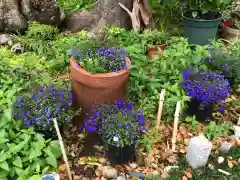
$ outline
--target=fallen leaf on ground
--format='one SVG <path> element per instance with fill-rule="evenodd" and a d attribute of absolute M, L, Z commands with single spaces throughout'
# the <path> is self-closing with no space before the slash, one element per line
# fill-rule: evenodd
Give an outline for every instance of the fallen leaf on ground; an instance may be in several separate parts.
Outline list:
<path fill-rule="evenodd" d="M 187 178 L 190 178 L 191 180 L 192 176 L 191 172 L 185 172 L 185 176 L 186 174 Z"/>
<path fill-rule="evenodd" d="M 228 161 L 228 166 L 231 170 L 233 168 L 233 164 L 229 159 Z"/>
<path fill-rule="evenodd" d="M 187 128 L 186 128 L 182 126 L 181 127 L 180 125 L 179 130 L 182 135 L 184 139 L 188 138 L 188 132 Z"/>
<path fill-rule="evenodd" d="M 66 170 L 66 164 L 61 164 L 59 167 L 59 172 L 65 172 Z"/>

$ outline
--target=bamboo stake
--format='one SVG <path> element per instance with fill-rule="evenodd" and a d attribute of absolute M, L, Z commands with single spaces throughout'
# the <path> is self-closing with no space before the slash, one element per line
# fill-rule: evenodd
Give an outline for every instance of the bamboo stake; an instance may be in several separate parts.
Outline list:
<path fill-rule="evenodd" d="M 175 153 L 176 147 L 176 140 L 178 127 L 178 123 L 180 111 L 180 101 L 178 101 L 176 107 L 174 118 L 174 125 L 173 129 L 172 142 L 172 151 L 174 151 Z"/>
<path fill-rule="evenodd" d="M 156 135 L 158 132 L 160 123 L 162 114 L 163 105 L 165 93 L 165 89 L 162 89 L 161 92 L 159 100 L 158 113 L 157 112 L 156 127 Z"/>
<path fill-rule="evenodd" d="M 60 133 L 57 121 L 56 122 L 56 118 L 53 119 L 54 125 L 56 130 L 60 145 L 63 156 L 64 161 L 66 165 L 67 170 L 68 172 L 69 180 L 73 180 L 71 173 L 70 167 L 68 161 L 68 160 L 64 146 L 64 145 L 61 134 Z"/>

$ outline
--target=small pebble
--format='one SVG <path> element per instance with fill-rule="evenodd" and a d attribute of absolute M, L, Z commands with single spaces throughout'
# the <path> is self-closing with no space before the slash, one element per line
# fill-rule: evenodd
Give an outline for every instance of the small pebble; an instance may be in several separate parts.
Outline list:
<path fill-rule="evenodd" d="M 227 138 L 230 140 L 236 140 L 238 138 L 234 135 L 232 135 Z"/>
<path fill-rule="evenodd" d="M 125 180 L 127 179 L 123 176 L 119 176 L 118 175 L 117 180 Z"/>
<path fill-rule="evenodd" d="M 218 163 L 220 164 L 224 162 L 224 158 L 220 156 L 219 158 L 218 156 Z"/>
<path fill-rule="evenodd" d="M 103 157 L 102 157 L 98 159 L 99 163 L 104 164 L 107 162 L 105 158 Z"/>
<path fill-rule="evenodd" d="M 145 176 L 145 174 L 137 172 L 130 172 L 129 175 L 131 177 L 135 177 L 144 178 Z"/>
<path fill-rule="evenodd" d="M 214 166 L 212 164 L 208 164 L 208 168 L 212 170 L 214 170 Z"/>
<path fill-rule="evenodd" d="M 231 147 L 231 144 L 226 141 L 221 145 L 220 151 L 223 153 L 227 153 Z"/>

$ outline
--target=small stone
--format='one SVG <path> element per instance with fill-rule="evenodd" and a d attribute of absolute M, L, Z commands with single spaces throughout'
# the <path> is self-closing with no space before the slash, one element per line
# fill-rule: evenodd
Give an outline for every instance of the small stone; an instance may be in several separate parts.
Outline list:
<path fill-rule="evenodd" d="M 153 175 L 157 175 L 157 176 L 161 174 L 157 171 L 155 169 L 152 173 Z"/>
<path fill-rule="evenodd" d="M 135 177 L 144 178 L 145 176 L 145 174 L 138 172 L 130 172 L 129 175 L 131 177 Z"/>
<path fill-rule="evenodd" d="M 112 164 L 108 161 L 106 161 L 107 166 L 108 165 L 110 165 Z"/>
<path fill-rule="evenodd" d="M 118 173 L 117 169 L 112 167 L 113 166 L 104 166 L 103 169 L 103 173 L 102 173 L 104 177 L 109 178 L 117 178 Z"/>
<path fill-rule="evenodd" d="M 152 163 L 152 167 L 156 169 L 158 168 L 158 165 L 154 163 Z"/>
<path fill-rule="evenodd" d="M 219 158 L 218 156 L 218 163 L 220 164 L 224 162 L 224 158 L 220 156 Z"/>
<path fill-rule="evenodd" d="M 131 168 L 136 169 L 138 166 L 139 165 L 135 163 L 131 163 L 129 164 Z"/>
<path fill-rule="evenodd" d="M 212 164 L 208 164 L 208 168 L 212 170 L 214 170 L 214 166 Z"/>
<path fill-rule="evenodd" d="M 71 152 L 71 156 L 74 157 L 76 156 L 74 152 Z"/>
<path fill-rule="evenodd" d="M 238 138 L 234 135 L 232 135 L 227 138 L 230 140 L 236 140 Z"/>
<path fill-rule="evenodd" d="M 97 177 L 102 176 L 103 172 L 103 167 L 102 166 L 98 166 L 98 167 L 95 171 L 96 176 L 99 176 Z"/>
<path fill-rule="evenodd" d="M 127 179 L 123 176 L 119 176 L 118 175 L 117 180 L 125 180 Z"/>
<path fill-rule="evenodd" d="M 81 177 L 79 176 L 74 175 L 73 179 L 76 180 L 81 180 Z"/>
<path fill-rule="evenodd" d="M 231 147 L 231 144 L 226 141 L 221 145 L 220 151 L 223 153 L 227 153 Z"/>
<path fill-rule="evenodd" d="M 107 162 L 105 158 L 103 157 L 102 157 L 98 159 L 99 163 L 104 164 L 108 163 Z"/>

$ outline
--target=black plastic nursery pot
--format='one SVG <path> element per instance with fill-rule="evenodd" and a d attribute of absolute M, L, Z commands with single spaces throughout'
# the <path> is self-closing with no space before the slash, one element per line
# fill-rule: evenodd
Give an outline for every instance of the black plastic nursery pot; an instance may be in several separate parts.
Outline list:
<path fill-rule="evenodd" d="M 184 35 L 187 39 L 188 37 L 188 41 L 190 44 L 205 45 L 209 44 L 209 40 L 211 40 L 215 38 L 218 30 L 219 25 L 222 19 L 222 17 L 219 13 L 219 17 L 215 19 L 210 20 L 198 19 L 194 19 L 189 17 L 188 14 L 190 13 L 184 13 L 183 16 L 184 23 L 183 21 L 184 27 Z"/>
<path fill-rule="evenodd" d="M 53 130 L 49 131 L 51 130 L 36 130 L 38 133 L 43 134 L 45 139 L 59 140 L 58 139 L 58 138 L 56 130 L 55 129 Z M 68 127 L 65 125 L 61 125 L 60 127 L 59 125 L 59 130 L 61 134 L 62 135 L 63 135 L 64 129 Z"/>
<path fill-rule="evenodd" d="M 112 145 L 104 141 L 104 149 L 106 158 L 112 163 L 115 164 L 123 164 L 127 163 L 131 160 L 133 159 L 135 152 L 135 142 L 134 144 L 122 147 L 118 147 L 114 145 Z"/>
<path fill-rule="evenodd" d="M 195 115 L 197 121 L 202 122 L 204 122 L 212 117 L 213 109 L 213 104 L 203 105 L 205 106 L 200 105 L 200 102 L 199 101 L 195 99 L 191 99 L 191 100 L 188 105 L 188 114 L 192 116 Z"/>
<path fill-rule="evenodd" d="M 58 140 L 58 137 L 56 131 L 36 131 L 44 135 L 44 138 L 47 139 Z"/>

